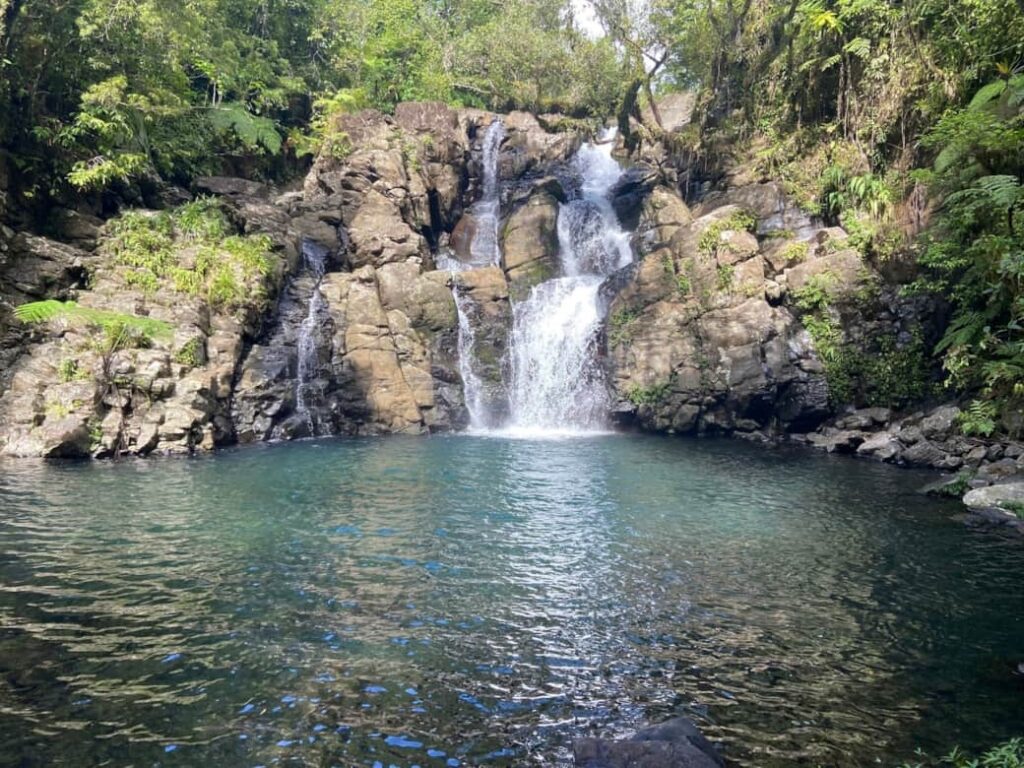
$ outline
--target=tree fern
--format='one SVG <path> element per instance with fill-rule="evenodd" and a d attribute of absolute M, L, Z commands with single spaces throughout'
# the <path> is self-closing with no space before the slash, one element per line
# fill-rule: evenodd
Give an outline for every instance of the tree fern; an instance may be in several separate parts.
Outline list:
<path fill-rule="evenodd" d="M 982 313 L 971 311 L 965 311 L 954 319 L 950 324 L 946 332 L 935 348 L 936 354 L 951 348 L 971 345 L 975 343 L 978 337 L 985 332 L 987 321 Z"/>
<path fill-rule="evenodd" d="M 96 327 L 106 332 L 126 329 L 147 338 L 158 338 L 170 336 L 173 331 L 173 326 L 165 321 L 129 314 L 84 307 L 72 301 L 60 301 L 51 299 L 23 304 L 14 309 L 15 318 L 26 324 L 39 324 L 57 320 L 65 320 L 71 322 L 79 322 Z"/>
<path fill-rule="evenodd" d="M 210 110 L 209 119 L 216 130 L 224 132 L 232 131 L 244 146 L 252 150 L 262 147 L 270 154 L 278 154 L 282 145 L 282 139 L 271 119 L 254 115 L 241 103 L 236 102 L 219 106 Z"/>
<path fill-rule="evenodd" d="M 870 41 L 862 37 L 856 37 L 844 45 L 843 49 L 844 51 L 861 59 L 866 59 L 869 57 L 871 48 Z"/>
<path fill-rule="evenodd" d="M 995 204 L 1004 209 L 1011 209 L 1024 200 L 1024 187 L 1016 176 L 1010 175 L 990 175 L 978 179 L 975 184 L 987 194 Z"/>

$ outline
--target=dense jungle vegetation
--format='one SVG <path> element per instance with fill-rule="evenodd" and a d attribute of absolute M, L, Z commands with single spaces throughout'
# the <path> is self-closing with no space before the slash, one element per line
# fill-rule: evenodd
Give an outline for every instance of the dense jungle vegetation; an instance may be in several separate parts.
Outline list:
<path fill-rule="evenodd" d="M 336 113 L 370 106 L 387 111 L 400 101 L 430 99 L 500 110 L 517 108 L 618 121 L 629 146 L 661 141 L 696 164 L 746 163 L 764 178 L 777 178 L 804 208 L 844 226 L 868 260 L 908 268 L 916 280 L 905 289 L 938 292 L 952 304 L 952 324 L 937 349 L 949 388 L 972 399 L 963 427 L 970 433 L 1021 432 L 1024 395 L 1024 79 L 1024 0 L 690 0 L 593 0 L 592 9 L 605 34 L 586 34 L 579 23 L 579 5 L 560 0 L 0 0 L 0 146 L 13 170 L 11 191 L 24 206 L 73 195 L 121 194 L 130 186 L 162 180 L 185 184 L 195 174 L 214 172 L 280 177 L 300 156 L 317 151 Z M 664 134 L 657 109 L 642 111 L 660 92 L 683 89 L 697 93 L 694 121 L 684 133 Z"/>

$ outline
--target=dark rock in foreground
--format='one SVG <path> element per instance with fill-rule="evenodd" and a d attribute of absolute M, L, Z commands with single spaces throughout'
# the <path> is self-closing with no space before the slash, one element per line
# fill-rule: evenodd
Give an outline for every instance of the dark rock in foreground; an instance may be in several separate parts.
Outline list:
<path fill-rule="evenodd" d="M 713 744 L 705 738 L 694 724 L 686 718 L 680 717 L 640 731 L 628 740 L 608 740 L 596 738 L 579 739 L 574 744 L 574 754 L 576 765 L 580 768 L 715 768 L 724 764 Z"/>

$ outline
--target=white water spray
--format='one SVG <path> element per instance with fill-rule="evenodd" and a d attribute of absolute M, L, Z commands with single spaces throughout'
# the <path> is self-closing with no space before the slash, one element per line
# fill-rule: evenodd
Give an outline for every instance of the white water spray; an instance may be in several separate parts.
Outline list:
<path fill-rule="evenodd" d="M 597 346 L 604 315 L 599 289 L 607 276 L 633 261 L 628 234 L 622 230 L 610 201 L 610 191 L 624 173 L 611 155 L 614 132 L 607 133 L 598 144 L 584 144 L 573 161 L 581 180 L 579 195 L 560 207 L 558 225 L 560 263 L 563 275 L 534 287 L 526 300 L 514 306 L 514 326 L 511 341 L 512 380 L 510 390 L 511 432 L 528 434 L 573 433 L 603 430 L 609 403 L 606 385 L 597 358 Z"/>
<path fill-rule="evenodd" d="M 500 261 L 501 255 L 498 235 L 500 218 L 499 149 L 505 137 L 504 126 L 500 119 L 495 119 L 488 128 L 482 144 L 482 174 L 483 178 L 481 199 L 473 206 L 472 212 L 477 227 L 470 249 L 472 266 L 482 266 L 497 265 Z"/>

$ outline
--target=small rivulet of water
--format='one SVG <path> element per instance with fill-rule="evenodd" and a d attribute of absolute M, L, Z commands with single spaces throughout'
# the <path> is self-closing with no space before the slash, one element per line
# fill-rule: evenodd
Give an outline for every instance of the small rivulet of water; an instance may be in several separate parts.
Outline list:
<path fill-rule="evenodd" d="M 470 210 L 477 226 L 470 248 L 470 260 L 465 262 L 442 255 L 438 258 L 438 267 L 455 273 L 475 268 L 499 265 L 501 254 L 498 234 L 500 221 L 500 186 L 499 151 L 506 134 L 501 119 L 495 119 L 488 128 L 484 136 L 481 153 L 482 171 L 482 195 Z M 470 428 L 474 430 L 486 429 L 492 426 L 482 379 L 477 373 L 476 338 L 470 317 L 472 301 L 454 284 L 453 294 L 458 314 L 458 358 L 466 406 L 470 419 Z"/>
<path fill-rule="evenodd" d="M 472 211 L 476 224 L 476 230 L 470 249 L 473 266 L 488 266 L 497 265 L 500 261 L 500 249 L 498 233 L 500 220 L 500 181 L 499 156 L 500 146 L 506 136 L 503 122 L 499 119 L 495 119 L 488 128 L 482 144 L 482 192 L 480 200 L 474 205 Z"/>
<path fill-rule="evenodd" d="M 320 289 L 320 285 L 326 270 L 327 250 L 315 242 L 303 240 L 302 251 L 305 269 L 314 281 L 306 316 L 299 329 L 297 345 L 296 412 L 305 419 L 310 435 L 315 436 L 322 432 L 312 407 L 317 397 L 321 395 L 319 350 L 321 333 L 327 314 L 327 304 Z"/>
<path fill-rule="evenodd" d="M 514 305 L 514 324 L 510 346 L 512 375 L 510 391 L 511 430 L 530 433 L 595 431 L 603 429 L 609 404 L 607 390 L 596 352 L 605 311 L 599 290 L 606 277 L 630 263 L 633 259 L 628 233 L 623 230 L 611 205 L 610 192 L 624 172 L 612 156 L 614 131 L 608 131 L 597 144 L 583 144 L 572 163 L 580 182 L 579 191 L 559 208 L 558 228 L 560 276 L 535 286 L 527 299 Z"/>

